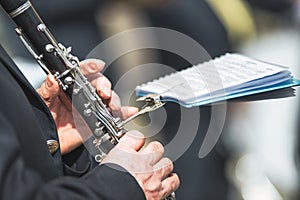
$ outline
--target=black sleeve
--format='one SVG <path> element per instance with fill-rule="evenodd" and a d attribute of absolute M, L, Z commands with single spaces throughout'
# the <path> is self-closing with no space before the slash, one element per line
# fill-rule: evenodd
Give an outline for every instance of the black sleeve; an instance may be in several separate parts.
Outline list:
<path fill-rule="evenodd" d="M 113 167 L 105 165 L 101 165 L 97 167 L 91 172 L 82 178 L 66 177 L 62 177 L 49 181 L 45 181 L 40 174 L 26 166 L 24 161 L 22 158 L 22 150 L 21 150 L 17 139 L 14 130 L 2 114 L 0 114 L 0 199 L 29 200 L 43 199 L 44 200 L 58 200 L 62 199 L 71 200 L 80 200 L 85 199 L 94 200 L 123 200 L 140 200 L 145 198 L 141 188 L 132 176 L 128 173 L 117 170 Z"/>

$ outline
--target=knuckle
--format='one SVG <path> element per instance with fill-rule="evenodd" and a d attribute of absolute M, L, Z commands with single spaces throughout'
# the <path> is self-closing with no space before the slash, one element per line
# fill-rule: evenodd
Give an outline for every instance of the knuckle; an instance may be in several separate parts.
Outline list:
<path fill-rule="evenodd" d="M 161 195 L 159 196 L 163 197 L 161 199 L 167 198 L 173 191 L 173 189 L 169 186 L 167 186 L 161 189 Z"/>
<path fill-rule="evenodd" d="M 178 175 L 176 174 L 174 174 L 174 187 L 172 188 L 177 189 L 179 187 L 180 183 L 180 179 Z"/>
<path fill-rule="evenodd" d="M 149 144 L 150 146 L 151 144 L 151 149 L 156 152 L 162 152 L 163 153 L 164 152 L 164 148 L 162 144 L 160 142 L 154 141 Z"/>
<path fill-rule="evenodd" d="M 155 192 L 161 190 L 162 185 L 160 181 L 153 181 L 152 183 L 148 183 L 147 186 L 147 190 L 152 191 L 150 192 Z"/>
<path fill-rule="evenodd" d="M 154 167 L 154 169 L 164 177 L 164 176 L 168 176 L 173 170 L 173 165 L 172 161 L 168 158 L 162 158 Z"/>
<path fill-rule="evenodd" d="M 160 199 L 163 199 L 167 197 L 171 192 L 172 191 L 168 192 L 167 190 L 164 190 L 162 191 L 160 196 L 163 197 Z"/>
<path fill-rule="evenodd" d="M 168 164 L 173 166 L 173 163 L 171 159 L 166 157 L 164 157 L 166 163 L 168 163 Z"/>
<path fill-rule="evenodd" d="M 165 164 L 166 168 L 168 168 L 169 171 L 173 171 L 174 166 L 172 161 L 168 158 L 164 157 L 163 160 Z"/>
<path fill-rule="evenodd" d="M 180 180 L 178 176 L 176 175 L 178 174 L 173 173 L 171 177 L 170 178 L 170 182 L 169 187 L 171 191 L 176 191 L 180 185 Z"/>

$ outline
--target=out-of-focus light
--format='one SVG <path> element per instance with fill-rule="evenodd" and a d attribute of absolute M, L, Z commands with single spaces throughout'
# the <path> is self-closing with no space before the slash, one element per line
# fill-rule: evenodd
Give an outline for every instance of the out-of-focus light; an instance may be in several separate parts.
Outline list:
<path fill-rule="evenodd" d="M 283 200 L 283 198 L 266 175 L 263 168 L 260 164 L 260 162 L 255 155 L 251 154 L 247 154 L 238 160 L 236 165 L 235 172 L 237 178 L 240 183 L 240 189 L 243 199 L 248 200 Z"/>

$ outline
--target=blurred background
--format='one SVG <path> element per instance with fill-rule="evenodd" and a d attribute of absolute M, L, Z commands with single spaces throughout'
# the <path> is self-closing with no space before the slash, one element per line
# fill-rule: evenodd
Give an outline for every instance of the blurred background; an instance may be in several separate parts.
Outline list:
<path fill-rule="evenodd" d="M 111 36 L 126 30 L 142 27 L 161 27 L 175 30 L 187 35 L 202 45 L 212 58 L 219 56 L 227 52 L 237 52 L 255 58 L 289 67 L 295 77 L 300 78 L 300 4 L 298 0 L 151 0 L 50 0 L 31 0 L 33 4 L 57 39 L 65 45 L 73 47 L 73 54 L 83 59 L 100 43 Z M 299 192 L 299 105 L 299 90 L 296 90 L 297 96 L 283 99 L 247 102 L 227 102 L 227 114 L 225 126 L 220 139 L 214 149 L 205 158 L 199 159 L 198 154 L 204 137 L 210 123 L 219 123 L 210 121 L 211 107 L 205 106 L 195 109 L 201 116 L 197 133 L 192 144 L 188 149 L 175 163 L 175 170 L 181 177 L 181 186 L 177 192 L 177 200 L 199 200 L 203 199 L 216 200 L 221 199 L 235 200 L 239 199 L 252 200 L 293 200 L 300 199 Z M 138 66 L 149 63 L 158 63 L 169 67 L 176 71 L 201 62 L 205 60 L 201 55 L 195 63 L 190 63 L 177 55 L 161 50 L 145 49 L 128 53 L 120 57 L 107 67 L 104 73 L 116 85 L 121 78 L 131 70 Z M 39 86 L 45 76 L 39 67 L 35 65 L 27 51 L 20 42 L 13 30 L 13 25 L 2 11 L 0 17 L 1 28 L 0 33 L 1 42 L 13 57 L 24 73 L 35 87 Z M 180 106 L 170 103 L 165 106 L 167 118 L 165 123 L 157 135 L 148 138 L 157 139 L 166 144 L 173 138 L 180 122 Z M 129 94 L 134 101 L 133 91 L 135 86 L 163 75 L 163 70 L 156 68 L 147 73 L 141 71 L 132 78 L 131 86 L 118 91 L 121 97 Z M 141 35 L 132 35 L 112 48 L 119 48 L 132 45 L 141 39 Z M 156 124 L 155 119 L 144 116 L 137 121 L 138 127 L 146 126 L 150 123 Z M 142 129 L 147 134 L 151 135 L 152 128 Z M 105 55 L 98 55 L 92 55 L 105 61 Z M 133 100 L 124 104 L 136 104 Z M 190 134 L 188 129 L 185 134 Z"/>

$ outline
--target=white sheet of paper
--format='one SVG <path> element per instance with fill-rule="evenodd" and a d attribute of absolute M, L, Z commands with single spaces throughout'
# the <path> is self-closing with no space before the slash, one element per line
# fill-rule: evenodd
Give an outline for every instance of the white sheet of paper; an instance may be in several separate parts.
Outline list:
<path fill-rule="evenodd" d="M 228 94 L 255 88 L 262 87 L 272 84 L 275 84 L 292 78 L 290 72 L 284 67 L 260 61 L 238 54 L 228 54 L 209 61 L 160 78 L 137 87 L 137 93 L 149 94 L 147 93 L 161 94 L 162 98 L 173 100 L 186 103 L 192 103 L 210 98 L 229 95 Z"/>

